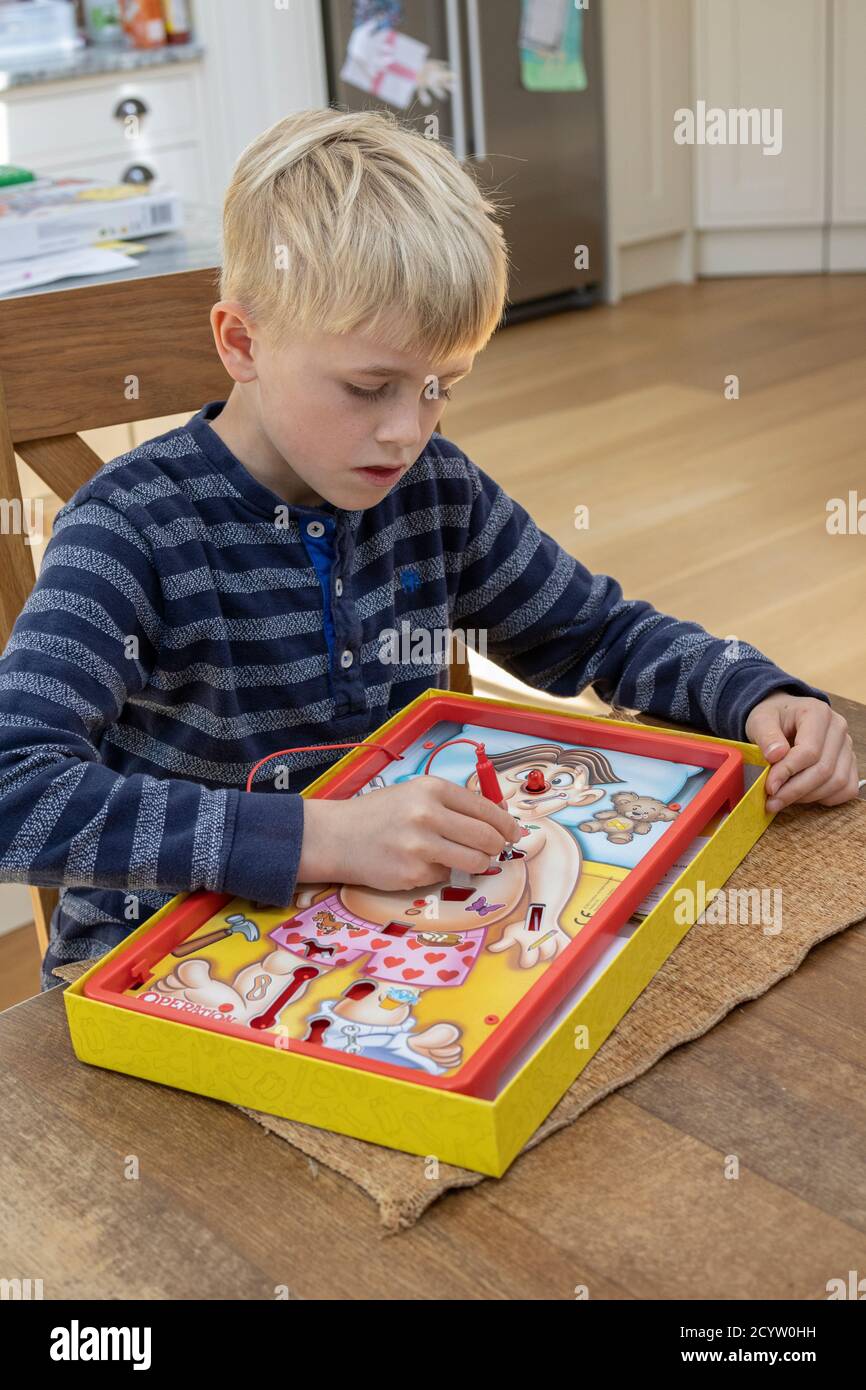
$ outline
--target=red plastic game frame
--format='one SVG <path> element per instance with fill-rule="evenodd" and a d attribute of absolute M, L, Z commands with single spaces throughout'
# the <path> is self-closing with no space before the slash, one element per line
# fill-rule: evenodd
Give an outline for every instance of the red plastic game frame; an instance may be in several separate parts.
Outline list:
<path fill-rule="evenodd" d="M 319 798 L 349 797 L 388 762 L 436 724 L 446 720 L 537 736 L 544 739 L 693 764 L 713 772 L 706 784 L 586 924 L 467 1061 L 447 1078 L 408 1070 L 398 1065 L 336 1053 L 326 1047 L 196 1015 L 185 1016 L 183 1024 L 310 1056 L 334 1065 L 353 1067 L 414 1084 L 490 1099 L 495 1097 L 502 1071 L 580 980 L 654 886 L 711 819 L 725 807 L 732 810 L 743 794 L 743 757 L 736 748 L 612 724 L 604 719 L 575 718 L 541 710 L 516 710 L 496 702 L 444 692 L 408 710 L 368 752 L 362 743 L 347 759 L 347 765 L 309 796 Z M 147 979 L 156 963 L 238 895 L 200 890 L 190 894 L 152 930 L 95 972 L 83 987 L 86 997 L 154 1016 L 151 1008 L 123 990 Z"/>

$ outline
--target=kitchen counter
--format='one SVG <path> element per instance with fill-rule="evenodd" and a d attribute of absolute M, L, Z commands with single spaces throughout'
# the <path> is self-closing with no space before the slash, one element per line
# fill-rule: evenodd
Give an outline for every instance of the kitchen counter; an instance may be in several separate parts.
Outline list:
<path fill-rule="evenodd" d="M 0 58 L 0 90 L 43 82 L 94 76 L 112 72 L 132 71 L 201 59 L 205 50 L 201 43 L 191 42 L 186 44 L 166 45 L 153 49 L 138 49 L 125 44 L 86 45 L 54 57 L 31 56 L 13 65 Z"/>
<path fill-rule="evenodd" d="M 178 231 L 137 238 L 132 244 L 141 243 L 148 245 L 147 251 L 136 256 L 136 266 L 104 274 L 72 277 L 0 295 L 0 306 L 8 300 L 63 290 L 214 267 L 214 272 L 221 264 L 221 213 L 219 208 L 206 204 L 195 204 L 184 201 L 184 227 Z"/>

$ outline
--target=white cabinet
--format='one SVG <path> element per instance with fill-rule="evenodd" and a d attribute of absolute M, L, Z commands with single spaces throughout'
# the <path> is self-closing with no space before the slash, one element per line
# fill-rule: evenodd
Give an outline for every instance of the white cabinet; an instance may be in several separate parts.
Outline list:
<path fill-rule="evenodd" d="M 779 153 L 772 153 L 774 142 L 695 145 L 698 227 L 733 227 L 778 225 L 820 225 L 823 220 L 825 190 L 826 0 L 727 0 L 721 5 L 711 0 L 697 0 L 695 34 L 695 101 L 704 100 L 707 109 L 754 110 L 763 114 L 766 135 L 781 133 Z"/>
<path fill-rule="evenodd" d="M 145 68 L 140 75 L 128 72 L 10 88 L 3 96 L 10 153 L 48 168 L 58 159 L 66 162 L 70 153 L 81 162 L 91 155 L 118 154 L 133 146 L 155 147 L 197 138 L 199 125 L 194 66 L 188 65 L 157 74 Z"/>
<path fill-rule="evenodd" d="M 285 0 L 251 5 L 247 0 L 207 0 L 195 7 L 194 32 L 202 56 L 188 61 L 166 55 L 166 63 L 142 68 L 12 86 L 0 93 L 0 161 L 33 167 L 38 173 L 74 172 L 121 179 L 131 164 L 142 164 L 174 185 L 184 198 L 220 207 L 237 155 L 259 133 L 290 112 L 328 104 L 321 12 L 318 0 Z"/>
<path fill-rule="evenodd" d="M 764 141 L 695 145 L 695 187 L 696 263 L 699 274 L 787 273 L 866 268 L 866 94 L 861 73 L 866 47 L 866 3 L 857 0 L 694 0 L 694 102 L 728 112 L 755 109 L 774 126 L 781 122 L 781 151 L 764 154 Z"/>
<path fill-rule="evenodd" d="M 693 276 L 866 270 L 866 83 L 862 77 L 866 45 L 866 0 L 604 0 L 605 90 L 609 223 L 609 298 Z M 690 111 L 695 124 L 693 143 L 677 144 L 673 135 L 681 111 Z M 753 111 L 762 123 L 746 136 L 742 118 Z"/>
<path fill-rule="evenodd" d="M 863 68 L 866 55 L 866 3 L 862 0 L 834 0 L 831 19 L 833 44 L 833 136 L 831 150 L 831 203 L 828 256 L 828 269 L 839 271 L 866 269 L 866 86 Z"/>
<path fill-rule="evenodd" d="M 608 300 L 673 280 L 691 280 L 692 158 L 690 149 L 673 141 L 674 111 L 689 104 L 691 91 L 690 54 L 691 0 L 603 0 L 603 32 L 608 205 Z"/>
<path fill-rule="evenodd" d="M 74 160 L 68 164 L 53 160 L 50 167 L 53 174 L 86 176 L 104 179 L 112 183 L 125 181 L 133 166 L 140 166 L 150 178 L 164 181 L 177 191 L 184 200 L 199 203 L 208 201 L 208 193 L 204 176 L 202 148 L 197 142 L 173 147 L 130 149 L 118 156 Z"/>
<path fill-rule="evenodd" d="M 202 201 L 207 191 L 201 109 L 199 64 L 176 64 L 159 74 L 148 68 L 139 74 L 127 72 L 12 87 L 0 99 L 0 128 L 6 132 L 0 146 L 0 162 L 19 163 L 40 173 L 75 173 L 121 181 L 131 166 L 140 165 L 155 178 L 166 178 L 189 200 Z"/>

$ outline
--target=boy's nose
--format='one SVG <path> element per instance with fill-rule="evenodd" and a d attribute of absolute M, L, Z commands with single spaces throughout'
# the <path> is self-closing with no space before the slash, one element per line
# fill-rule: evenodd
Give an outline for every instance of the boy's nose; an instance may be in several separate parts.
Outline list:
<path fill-rule="evenodd" d="M 546 791 L 549 785 L 544 776 L 543 772 L 537 769 L 533 769 L 528 775 L 525 786 L 526 790 L 532 793 L 540 793 Z"/>
<path fill-rule="evenodd" d="M 417 405 L 408 412 L 392 416 L 377 434 L 376 443 L 382 447 L 389 447 L 395 451 L 400 451 L 409 462 L 413 462 L 418 456 L 425 438 L 417 412 Z"/>

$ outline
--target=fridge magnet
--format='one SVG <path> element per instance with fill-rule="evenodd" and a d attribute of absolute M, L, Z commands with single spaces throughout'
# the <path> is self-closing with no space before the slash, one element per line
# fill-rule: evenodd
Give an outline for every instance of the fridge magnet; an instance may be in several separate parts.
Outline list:
<path fill-rule="evenodd" d="M 529 91 L 583 91 L 589 86 L 582 54 L 583 10 L 572 0 L 523 0 L 519 41 L 522 85 Z"/>

